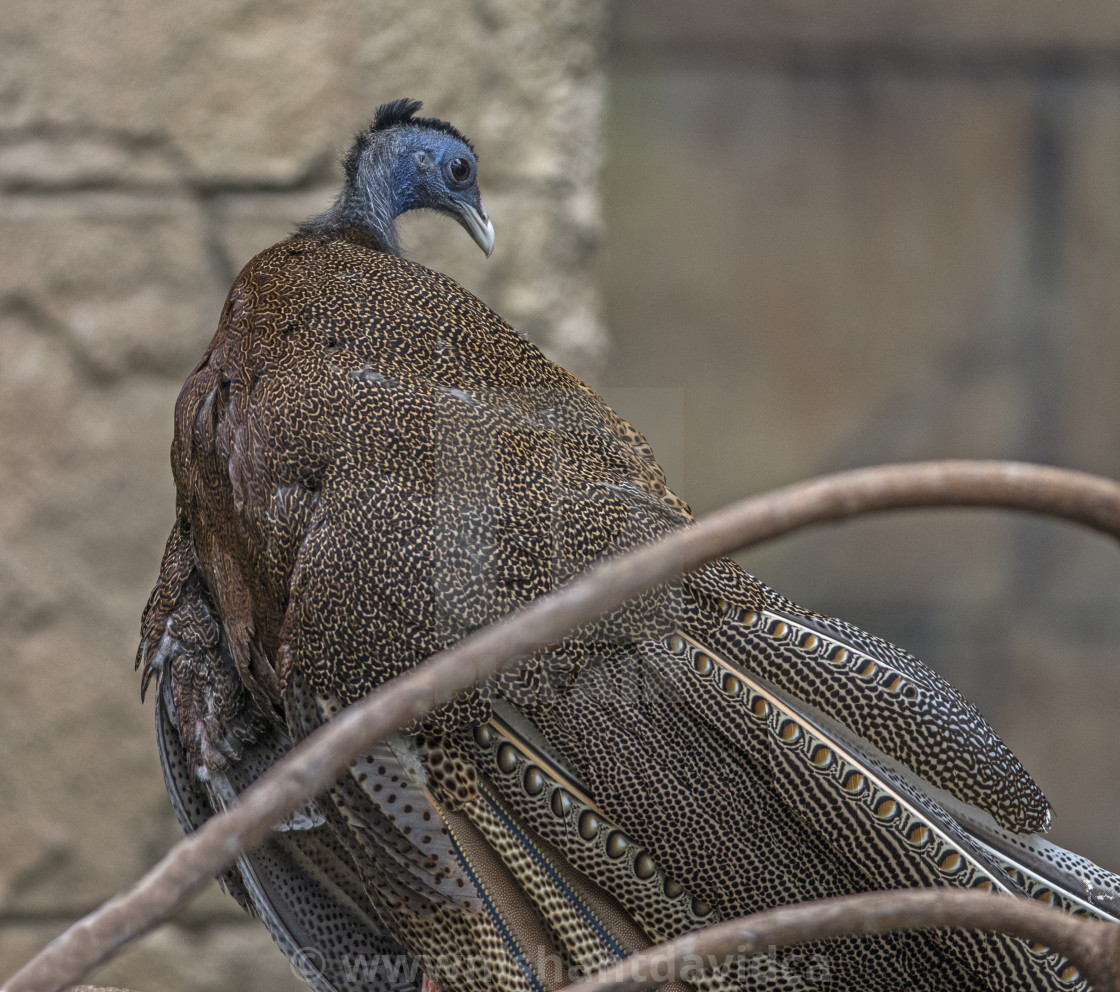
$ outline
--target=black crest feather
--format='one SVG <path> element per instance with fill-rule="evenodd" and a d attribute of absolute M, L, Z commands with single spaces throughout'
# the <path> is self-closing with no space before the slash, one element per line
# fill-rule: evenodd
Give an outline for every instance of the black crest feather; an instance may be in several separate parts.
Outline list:
<path fill-rule="evenodd" d="M 422 101 L 403 98 L 380 105 L 377 109 L 374 120 L 370 127 L 370 133 L 385 130 L 391 127 L 401 125 L 412 125 L 437 130 L 450 135 L 463 143 L 474 152 L 474 148 L 469 139 L 451 124 L 440 119 L 418 117 L 414 116 L 422 107 Z"/>
<path fill-rule="evenodd" d="M 403 98 L 382 104 L 377 108 L 374 119 L 370 127 L 370 131 L 383 130 L 395 125 L 409 123 L 424 104 L 420 101 L 407 98 Z"/>

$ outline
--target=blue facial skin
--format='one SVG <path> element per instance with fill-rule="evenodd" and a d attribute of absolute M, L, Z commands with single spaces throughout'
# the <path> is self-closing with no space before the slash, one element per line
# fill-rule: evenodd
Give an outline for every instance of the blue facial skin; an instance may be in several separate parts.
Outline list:
<path fill-rule="evenodd" d="M 493 252 L 494 229 L 483 206 L 477 184 L 477 159 L 469 146 L 451 134 L 418 125 L 401 125 L 359 137 L 362 146 L 337 201 L 327 212 L 299 227 L 302 234 L 348 235 L 389 253 L 400 254 L 400 247 L 394 220 L 407 210 L 430 209 L 445 213 L 460 223 L 488 256 Z"/>

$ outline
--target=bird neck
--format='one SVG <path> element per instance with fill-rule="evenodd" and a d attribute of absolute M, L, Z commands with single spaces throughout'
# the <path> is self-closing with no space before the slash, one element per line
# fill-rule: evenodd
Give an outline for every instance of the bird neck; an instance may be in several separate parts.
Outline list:
<path fill-rule="evenodd" d="M 411 190 L 411 184 L 399 184 L 397 173 L 403 156 L 397 142 L 386 140 L 367 153 L 347 181 L 333 205 L 322 214 L 300 225 L 297 233 L 347 238 L 390 254 L 400 255 L 401 249 L 395 225 L 396 216 L 408 208 L 407 195 Z"/>

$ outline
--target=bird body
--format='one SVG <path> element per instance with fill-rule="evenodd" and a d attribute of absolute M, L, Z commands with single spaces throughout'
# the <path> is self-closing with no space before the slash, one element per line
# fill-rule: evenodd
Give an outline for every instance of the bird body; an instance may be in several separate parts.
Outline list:
<path fill-rule="evenodd" d="M 315 989 L 416 989 L 422 971 L 446 991 L 500 987 L 544 992 L 651 944 L 717 920 L 791 902 L 874 889 L 921 885 L 963 885 L 1050 898 L 1075 911 L 1109 915 L 1120 907 L 1116 878 L 1040 839 L 1051 813 L 1038 787 L 977 711 L 955 690 L 910 655 L 845 623 L 801 609 L 725 559 L 640 596 L 473 690 L 357 759 L 327 795 L 314 798 L 223 878 L 233 895 L 260 914 L 288 956 L 306 963 Z M 440 649 L 568 581 L 596 562 L 690 524 L 689 507 L 672 492 L 641 434 L 460 285 L 398 255 L 391 211 L 432 204 L 457 218 L 489 254 L 494 233 L 476 192 L 474 152 L 451 126 L 415 118 L 416 104 L 388 104 L 348 158 L 346 186 L 332 210 L 250 261 L 232 286 L 215 338 L 185 384 L 175 411 L 176 520 L 144 619 L 138 663 L 157 684 L 157 735 L 175 811 L 188 830 L 228 804 L 277 757 L 346 706 Z M 836 939 L 804 948 L 796 959 L 711 963 L 676 978 L 674 988 L 1046 989 L 1076 987 L 1076 975 L 1046 951 L 1010 938 L 956 930 Z M 394 188 L 416 189 L 399 165 L 454 179 L 441 163 L 467 160 L 458 201 L 430 192 L 393 201 Z M 355 202 L 396 203 L 363 220 Z"/>

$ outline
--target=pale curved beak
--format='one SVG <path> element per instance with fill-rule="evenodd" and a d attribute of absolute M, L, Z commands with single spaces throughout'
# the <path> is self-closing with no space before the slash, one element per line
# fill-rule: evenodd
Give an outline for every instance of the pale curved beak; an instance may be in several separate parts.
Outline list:
<path fill-rule="evenodd" d="M 477 207 L 466 203 L 461 204 L 457 217 L 462 225 L 488 257 L 493 253 L 495 239 L 495 231 L 492 223 L 480 200 Z"/>

